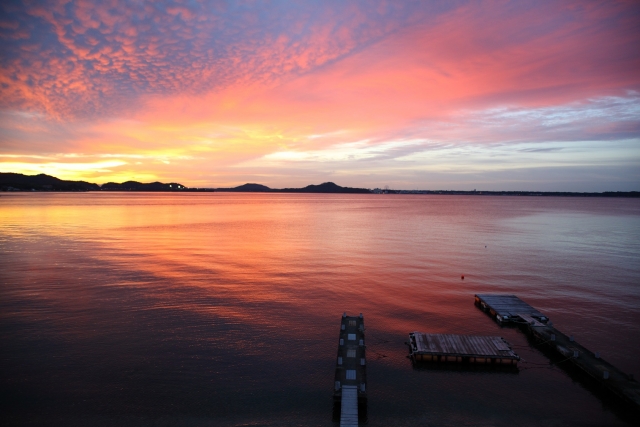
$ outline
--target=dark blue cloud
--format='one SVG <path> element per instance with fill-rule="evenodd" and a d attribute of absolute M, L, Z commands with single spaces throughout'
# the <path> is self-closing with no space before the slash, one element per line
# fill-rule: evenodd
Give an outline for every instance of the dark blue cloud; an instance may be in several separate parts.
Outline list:
<path fill-rule="evenodd" d="M 130 105 L 140 94 L 197 93 L 244 82 L 277 81 L 287 76 L 304 73 L 343 57 L 411 23 L 435 14 L 441 6 L 418 7 L 417 3 L 377 1 L 346 2 L 334 1 L 311 2 L 173 1 L 151 2 L 110 0 L 97 2 L 60 0 L 53 2 L 10 2 L 3 5 L 0 22 L 1 56 L 0 107 L 43 110 L 53 115 L 91 115 Z"/>

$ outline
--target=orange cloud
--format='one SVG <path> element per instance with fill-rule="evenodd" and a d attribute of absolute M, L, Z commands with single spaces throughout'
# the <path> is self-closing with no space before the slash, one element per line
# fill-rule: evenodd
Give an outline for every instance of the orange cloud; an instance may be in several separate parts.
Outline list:
<path fill-rule="evenodd" d="M 165 176 L 190 184 L 238 184 L 250 177 L 284 180 L 292 176 L 355 175 L 410 175 L 436 160 L 425 152 L 441 153 L 464 146 L 513 146 L 511 160 L 528 148 L 517 144 L 602 140 L 601 152 L 609 141 L 638 141 L 640 80 L 634 71 L 640 68 L 638 17 L 640 8 L 631 2 L 545 2 L 532 4 L 493 2 L 451 4 L 363 2 L 310 4 L 274 3 L 269 9 L 235 3 L 201 2 L 132 3 L 116 0 L 97 5 L 87 1 L 55 2 L 48 6 L 5 7 L 0 34 L 6 45 L 0 66 L 1 154 L 52 154 L 58 164 L 65 154 L 81 154 L 97 162 L 100 156 L 121 154 L 121 164 L 108 173 Z M 551 148 L 536 155 L 551 159 L 563 150 Z M 455 170 L 451 158 L 442 154 L 442 169 Z"/>

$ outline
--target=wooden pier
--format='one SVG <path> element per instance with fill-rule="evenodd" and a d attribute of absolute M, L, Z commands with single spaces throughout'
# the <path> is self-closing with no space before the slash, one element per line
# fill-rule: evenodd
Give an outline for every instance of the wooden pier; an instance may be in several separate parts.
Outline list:
<path fill-rule="evenodd" d="M 339 405 L 340 421 L 340 427 L 357 427 L 359 419 L 366 419 L 366 406 L 367 402 L 366 385 L 366 365 L 364 333 L 364 321 L 362 313 L 358 316 L 347 316 L 345 312 L 342 316 L 335 375 L 334 400 L 334 411 Z"/>
<path fill-rule="evenodd" d="M 426 334 L 418 332 L 409 333 L 410 356 L 414 362 L 456 363 L 506 365 L 516 366 L 519 358 L 503 338 L 494 336 L 477 336 L 442 334 Z"/>
<path fill-rule="evenodd" d="M 483 295 L 475 295 L 475 304 L 494 318 L 499 324 L 508 323 L 514 323 L 518 325 L 533 339 L 536 344 L 545 348 L 560 356 L 568 363 L 587 375 L 603 388 L 609 391 L 640 411 L 640 384 L 631 376 L 621 371 L 601 358 L 600 354 L 591 351 L 576 342 L 573 336 L 568 336 L 554 328 L 548 318 L 538 311 L 513 295 Z"/>
<path fill-rule="evenodd" d="M 533 319 L 541 323 L 546 323 L 549 319 L 537 310 L 514 295 L 505 295 L 477 294 L 475 297 L 475 304 L 488 313 L 499 323 L 519 322 L 525 316 Z"/>

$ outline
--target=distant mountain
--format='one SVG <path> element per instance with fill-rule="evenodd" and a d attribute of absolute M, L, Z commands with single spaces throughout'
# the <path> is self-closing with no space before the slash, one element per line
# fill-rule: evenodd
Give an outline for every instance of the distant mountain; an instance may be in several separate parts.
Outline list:
<path fill-rule="evenodd" d="M 67 181 L 43 174 L 32 176 L 15 173 L 0 173 L 0 190 L 13 190 L 62 191 L 214 191 L 213 189 L 189 189 L 179 183 L 163 183 L 159 182 L 145 183 L 134 181 L 128 181 L 121 183 L 109 182 L 100 186 L 96 184 L 83 181 Z M 371 193 L 368 189 L 360 188 L 342 187 L 332 182 L 326 182 L 318 185 L 309 185 L 303 188 L 295 188 L 273 189 L 267 186 L 255 183 L 248 183 L 232 188 L 218 188 L 214 190 L 222 192 L 277 192 L 300 193 Z"/>
<path fill-rule="evenodd" d="M 55 177 L 44 174 L 34 175 L 27 175 L 16 173 L 0 173 L 0 189 L 5 190 L 10 190 L 12 189 L 26 191 L 34 190 L 41 191 L 90 191 L 101 190 L 99 185 L 83 181 L 75 181 L 61 180 Z"/>
<path fill-rule="evenodd" d="M 111 182 L 103 184 L 100 188 L 104 191 L 176 191 L 185 190 L 186 187 L 178 183 L 169 183 L 167 184 L 159 182 L 147 183 L 142 183 L 134 181 L 129 181 L 122 183 L 117 183 Z"/>
<path fill-rule="evenodd" d="M 15 173 L 0 173 L 0 190 L 15 190 L 28 191 L 32 190 L 43 191 L 214 191 L 213 189 L 189 189 L 179 183 L 163 183 L 159 182 L 145 183 L 134 181 L 128 181 L 121 183 L 109 182 L 100 186 L 96 184 L 83 181 L 67 181 L 43 174 L 32 176 Z M 273 189 L 267 186 L 255 183 L 248 183 L 232 188 L 217 188 L 215 191 L 223 192 L 277 192 L 300 193 L 371 193 L 368 189 L 360 188 L 342 187 L 332 182 L 326 182 L 318 185 L 309 185 L 303 188 L 295 188 Z"/>
<path fill-rule="evenodd" d="M 97 184 L 84 181 L 72 181 L 62 180 L 55 177 L 44 174 L 34 175 L 33 176 L 16 173 L 0 173 L 0 190 L 41 191 L 145 191 L 175 191 L 188 190 L 182 184 L 176 183 L 165 184 L 160 182 L 155 182 L 146 184 L 133 181 L 128 181 L 120 184 L 111 182 L 100 186 Z"/>
<path fill-rule="evenodd" d="M 327 182 L 317 185 L 309 185 L 303 188 L 285 188 L 278 191 L 285 192 L 308 193 L 363 193 L 361 194 L 371 193 L 370 189 L 346 187 L 342 187 L 332 182 Z"/>
<path fill-rule="evenodd" d="M 252 183 L 247 183 L 245 184 L 231 188 L 217 188 L 216 191 L 223 192 L 269 192 L 274 190 L 266 186 L 260 184 Z"/>
<path fill-rule="evenodd" d="M 311 185 L 301 188 L 295 188 L 273 189 L 257 183 L 249 183 L 231 188 L 188 188 L 178 183 L 163 183 L 159 182 L 143 183 L 132 181 L 121 183 L 109 182 L 101 186 L 97 184 L 84 181 L 73 181 L 63 180 L 45 174 L 33 175 L 26 175 L 18 173 L 6 173 L 0 172 L 0 191 L 126 191 L 215 192 L 275 192 L 298 193 L 353 193 L 421 194 L 458 195 L 513 196 L 545 196 L 568 197 L 605 197 L 628 198 L 640 198 L 640 192 L 636 191 L 623 192 L 617 191 L 597 192 L 550 192 L 528 191 L 478 191 L 436 190 L 384 190 L 376 189 L 372 191 L 364 188 L 342 187 L 332 182 L 327 182 L 317 185 Z"/>
<path fill-rule="evenodd" d="M 370 193 L 370 190 L 361 188 L 342 187 L 332 182 L 327 182 L 317 185 L 309 185 L 303 188 L 294 188 L 274 189 L 260 184 L 250 183 L 231 188 L 217 188 L 216 191 L 221 192 L 277 192 L 300 193 Z"/>

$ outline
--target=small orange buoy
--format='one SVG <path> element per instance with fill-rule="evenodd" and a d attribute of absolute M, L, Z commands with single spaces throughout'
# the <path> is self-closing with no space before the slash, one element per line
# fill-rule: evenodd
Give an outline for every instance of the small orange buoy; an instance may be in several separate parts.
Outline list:
<path fill-rule="evenodd" d="M 464 280 L 464 275 L 462 275 L 461 278 L 461 280 Z"/>

